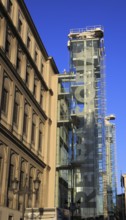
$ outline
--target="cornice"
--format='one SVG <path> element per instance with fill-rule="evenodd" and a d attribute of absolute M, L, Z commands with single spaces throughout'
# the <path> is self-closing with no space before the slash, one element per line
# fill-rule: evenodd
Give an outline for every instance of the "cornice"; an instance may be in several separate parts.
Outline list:
<path fill-rule="evenodd" d="M 53 58 L 54 57 L 49 56 L 51 57 L 48 57 L 48 60 L 50 60 L 52 66 L 55 74 L 59 74 L 59 71 Z"/>
<path fill-rule="evenodd" d="M 19 0 L 18 0 L 18 4 L 19 4 L 22 10 L 29 25 L 32 31 L 32 33 L 33 33 L 36 40 L 40 47 L 42 52 L 44 52 L 45 56 L 46 61 L 47 60 L 51 60 L 51 63 L 54 70 L 55 74 L 58 74 L 59 72 L 59 71 L 53 58 L 54 57 L 50 57 L 47 52 L 42 41 L 36 28 L 33 21 L 31 16 L 29 12 L 25 3 L 25 1 Z"/>
<path fill-rule="evenodd" d="M 43 54 L 44 52 L 44 56 L 47 61 L 48 57 L 48 54 L 41 39 L 37 30 L 34 23 L 32 18 L 28 10 L 24 0 L 23 1 L 21 0 L 17 0 L 18 3 L 24 15 L 26 20 L 27 20 L 28 23 L 30 28 L 31 28 L 33 34 L 36 40 L 39 45 L 42 52 Z"/>

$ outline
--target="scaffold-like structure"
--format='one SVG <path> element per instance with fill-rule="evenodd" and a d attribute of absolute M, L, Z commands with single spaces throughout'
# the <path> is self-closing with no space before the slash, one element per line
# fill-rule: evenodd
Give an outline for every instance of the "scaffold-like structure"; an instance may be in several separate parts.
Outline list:
<path fill-rule="evenodd" d="M 58 133 L 58 145 L 60 145 L 57 152 L 57 183 L 59 178 L 64 179 L 63 174 L 65 171 L 67 177 L 65 190 L 66 194 L 62 195 L 61 190 L 57 191 L 59 201 L 65 202 L 67 200 L 68 205 L 73 207 L 73 211 L 76 203 L 80 203 L 79 211 L 75 209 L 74 214 L 72 215 L 79 216 L 84 219 L 99 217 L 107 218 L 108 214 L 107 178 L 106 149 L 105 110 L 106 106 L 105 99 L 105 68 L 104 59 L 105 55 L 104 44 L 104 29 L 100 26 L 96 26 L 83 29 L 70 30 L 68 43 L 68 47 L 70 54 L 70 69 L 69 73 L 65 72 L 59 76 L 58 115 L 58 132 L 62 132 L 67 131 L 67 147 L 63 147 L 64 141 Z M 64 161 L 59 158 L 63 156 Z M 62 147 L 60 144 L 62 141 Z"/>

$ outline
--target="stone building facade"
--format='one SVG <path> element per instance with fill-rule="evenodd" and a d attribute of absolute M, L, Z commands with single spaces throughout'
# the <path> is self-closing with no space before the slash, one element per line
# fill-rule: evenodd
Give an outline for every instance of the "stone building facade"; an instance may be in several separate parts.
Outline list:
<path fill-rule="evenodd" d="M 26 207 L 32 208 L 37 207 L 54 207 L 55 189 L 55 167 L 56 145 L 56 125 L 57 103 L 57 78 L 58 70 L 53 58 L 49 56 L 42 42 L 24 2 L 21 0 L 0 0 L 0 219 L 8 220 L 17 219 L 15 220 L 23 219 L 24 211 Z M 39 188 L 35 191 L 34 186 L 36 178 L 40 184 Z M 13 190 L 13 183 L 17 184 L 17 188 Z"/>

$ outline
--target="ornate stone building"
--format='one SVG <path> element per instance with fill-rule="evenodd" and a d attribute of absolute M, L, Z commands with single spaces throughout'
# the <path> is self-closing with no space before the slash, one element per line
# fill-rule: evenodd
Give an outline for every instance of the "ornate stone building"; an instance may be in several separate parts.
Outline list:
<path fill-rule="evenodd" d="M 21 0 L 0 0 L 0 219 L 8 220 L 17 219 L 15 220 L 23 219 L 24 211 L 25 207 L 54 207 L 55 171 L 56 141 L 56 126 L 57 104 L 57 78 L 58 70 L 53 58 L 49 56 L 42 42 L 24 2 Z M 35 188 L 36 181 L 38 181 L 39 187 Z M 15 183 L 18 186 L 15 188 Z"/>

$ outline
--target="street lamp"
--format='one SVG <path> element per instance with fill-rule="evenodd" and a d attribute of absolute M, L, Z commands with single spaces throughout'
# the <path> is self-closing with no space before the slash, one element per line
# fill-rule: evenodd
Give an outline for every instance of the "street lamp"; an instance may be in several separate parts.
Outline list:
<path fill-rule="evenodd" d="M 33 181 L 34 183 L 34 190 L 36 191 L 32 191 L 28 188 L 27 183 L 27 178 L 26 176 L 25 183 L 24 187 L 20 190 L 18 190 L 19 180 L 15 177 L 13 181 L 12 182 L 12 190 L 14 194 L 22 194 L 23 196 L 23 202 L 22 215 L 22 219 L 24 220 L 25 206 L 25 195 L 27 194 L 31 194 L 35 193 L 36 194 L 40 186 L 41 181 L 40 180 L 38 177 Z"/>

